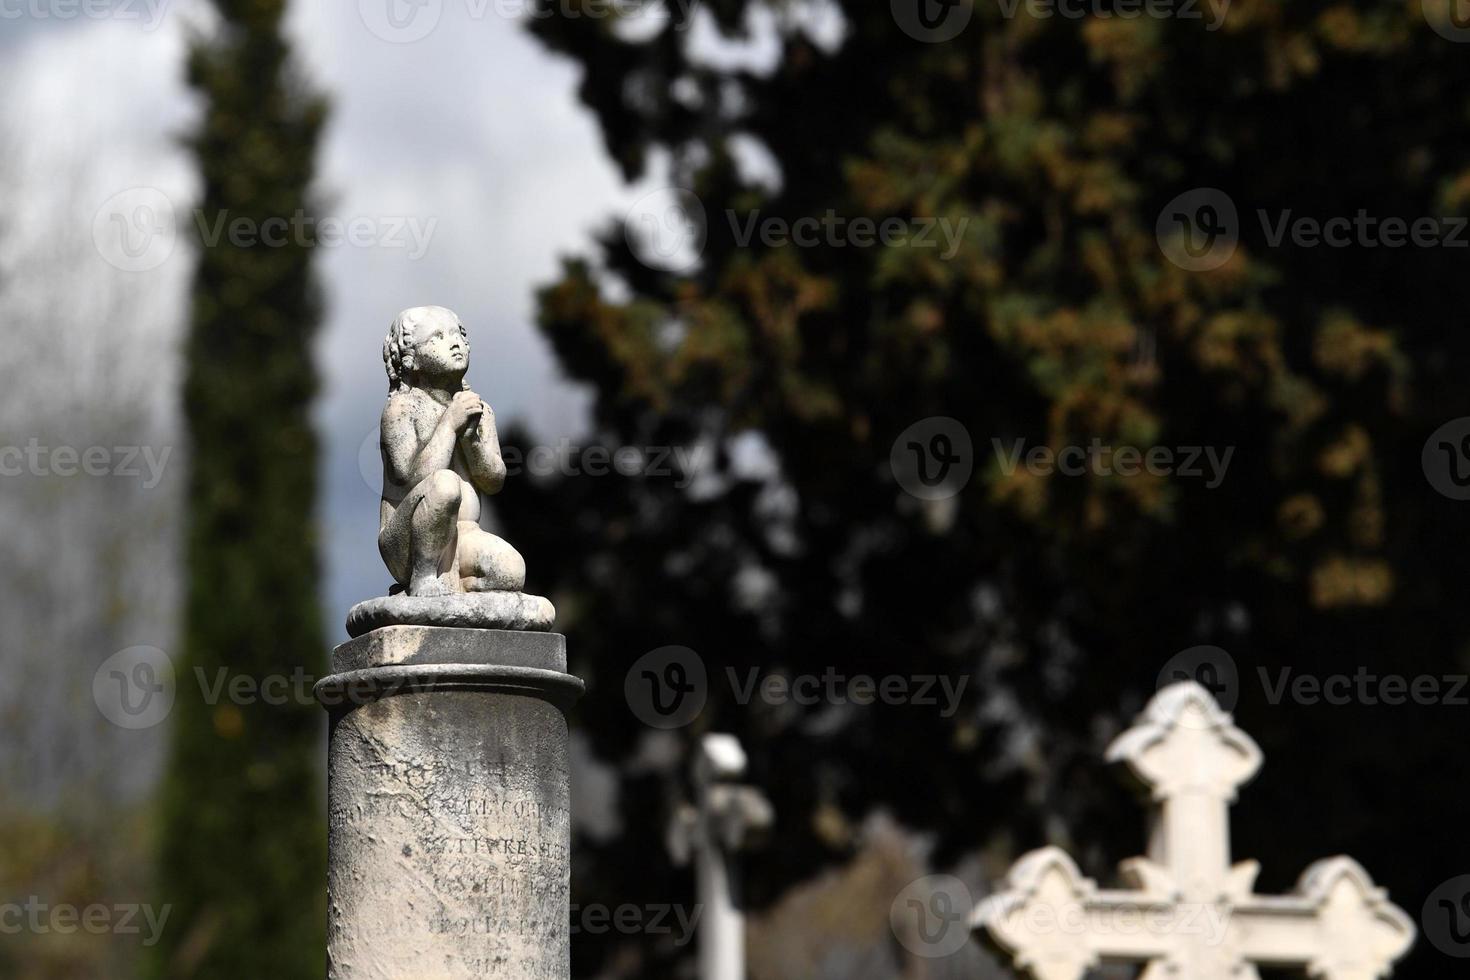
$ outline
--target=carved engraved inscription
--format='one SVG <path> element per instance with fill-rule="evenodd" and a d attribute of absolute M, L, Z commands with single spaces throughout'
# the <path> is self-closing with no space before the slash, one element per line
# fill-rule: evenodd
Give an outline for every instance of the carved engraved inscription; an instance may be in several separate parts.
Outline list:
<path fill-rule="evenodd" d="M 470 742 L 449 729 L 399 724 L 406 697 L 355 712 L 333 732 L 333 777 L 329 805 L 329 827 L 333 852 L 331 970 L 334 980 L 513 978 L 528 980 L 565 980 L 569 921 L 569 814 L 564 740 L 527 740 L 496 731 L 510 720 L 487 717 Z M 529 745 L 518 758 L 507 757 L 506 745 Z"/>

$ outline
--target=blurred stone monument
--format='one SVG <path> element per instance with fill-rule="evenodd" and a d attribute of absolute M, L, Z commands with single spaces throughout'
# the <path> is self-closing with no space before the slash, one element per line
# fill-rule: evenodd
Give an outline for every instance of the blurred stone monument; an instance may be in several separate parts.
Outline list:
<path fill-rule="evenodd" d="M 757 788 L 741 783 L 747 768 L 746 754 L 736 737 L 727 734 L 707 734 L 697 744 L 693 765 L 694 802 L 679 809 L 670 834 L 670 850 L 679 866 L 694 861 L 699 902 L 703 910 L 699 928 L 699 980 L 746 980 L 745 913 L 739 869 L 739 853 L 771 827 L 774 817 L 769 801 Z"/>
<path fill-rule="evenodd" d="M 555 613 L 547 599 L 523 594 L 525 562 L 506 541 L 480 527 L 484 497 L 499 492 L 506 476 L 492 411 L 463 381 L 470 362 L 467 333 L 456 315 L 440 307 L 408 309 L 395 320 L 383 349 L 391 390 L 381 425 L 385 477 L 378 545 L 396 584 L 389 596 L 360 604 L 348 614 L 349 641 L 333 651 L 333 674 L 318 683 L 315 694 L 330 713 L 328 980 L 462 980 L 504 977 L 519 980 L 568 980 L 569 962 L 569 780 L 567 710 L 583 692 L 583 682 L 566 673 L 565 638 L 550 631 Z"/>
<path fill-rule="evenodd" d="M 1259 749 L 1200 684 L 1186 682 L 1168 686 L 1156 695 L 1135 726 L 1118 737 L 1108 750 L 1108 760 L 1125 762 L 1150 795 L 1153 805 L 1147 857 L 1131 858 L 1120 866 L 1129 889 L 1099 889 L 1061 849 L 1049 847 L 1024 855 L 1011 869 L 1004 889 L 978 905 L 971 920 L 1033 980 L 1080 980 L 1092 968 L 1117 964 L 1146 965 L 1139 980 L 1258 980 L 1257 966 L 1300 969 L 1316 980 L 1380 980 L 1416 937 L 1412 922 L 1350 857 L 1336 857 L 1311 864 L 1290 896 L 1263 896 L 1254 892 L 1257 862 L 1231 862 L 1228 811 L 1238 787 L 1254 776 L 1262 760 Z"/>

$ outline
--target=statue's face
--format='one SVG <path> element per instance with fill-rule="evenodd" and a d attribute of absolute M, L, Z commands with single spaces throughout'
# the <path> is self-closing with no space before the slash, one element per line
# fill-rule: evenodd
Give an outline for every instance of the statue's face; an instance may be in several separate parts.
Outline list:
<path fill-rule="evenodd" d="M 417 323 L 413 332 L 413 368 L 416 373 L 432 377 L 461 374 L 467 370 L 469 362 L 468 344 L 458 318 L 446 310 L 433 310 Z"/>

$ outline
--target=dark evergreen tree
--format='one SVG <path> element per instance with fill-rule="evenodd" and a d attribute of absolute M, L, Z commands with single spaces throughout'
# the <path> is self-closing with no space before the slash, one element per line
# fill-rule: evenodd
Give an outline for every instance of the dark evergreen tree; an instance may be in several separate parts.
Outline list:
<path fill-rule="evenodd" d="M 192 461 L 187 503 L 187 594 L 172 754 L 164 788 L 160 891 L 175 907 L 153 968 L 156 976 L 214 980 L 320 978 L 324 965 L 325 834 L 320 791 L 323 717 L 312 704 L 232 703 L 228 696 L 204 704 L 196 678 L 321 675 L 325 645 L 319 611 L 316 507 L 318 448 L 310 413 L 318 383 L 312 353 L 321 313 L 310 245 L 294 238 L 281 248 L 226 237 L 201 244 L 193 289 L 184 401 Z M 201 226 L 210 229 L 242 219 L 258 230 L 269 220 L 313 214 L 310 189 L 326 106 L 295 71 L 282 27 L 285 0 L 215 0 L 219 28 L 193 43 L 188 78 L 201 97 L 203 118 L 190 143 L 202 177 Z"/>
<path fill-rule="evenodd" d="M 709 225 L 701 264 L 681 275 L 640 264 L 616 224 L 541 297 L 541 326 L 571 376 L 593 388 L 597 436 L 609 445 L 711 445 L 718 454 L 692 487 L 664 477 L 555 480 L 506 493 L 499 507 L 537 575 L 552 575 L 578 670 L 592 683 L 578 723 L 602 760 L 621 771 L 620 837 L 577 842 L 579 902 L 691 901 L 688 879 L 657 862 L 674 776 L 650 763 L 643 728 L 620 698 L 626 671 L 644 652 L 673 642 L 697 649 L 710 673 L 710 704 L 691 728 L 738 731 L 780 816 L 771 850 L 751 864 L 757 902 L 851 853 L 854 826 L 877 807 L 937 836 L 936 864 L 989 845 L 994 858 L 1052 839 L 1076 848 L 1096 876 L 1143 846 L 1138 811 L 1099 763 L 1104 740 L 1140 706 L 1174 651 L 1209 642 L 1230 650 L 1241 668 L 1239 719 L 1265 747 L 1267 767 L 1238 810 L 1237 852 L 1264 860 L 1263 889 L 1283 889 L 1310 859 L 1343 850 L 1361 859 L 1411 912 L 1470 852 L 1443 804 L 1464 708 L 1274 703 L 1259 671 L 1441 673 L 1463 670 L 1467 632 L 1453 605 L 1466 580 L 1470 511 L 1432 490 L 1420 468 L 1420 447 L 1441 422 L 1467 413 L 1464 251 L 1449 247 L 1312 247 L 1270 240 L 1279 216 L 1464 216 L 1470 191 L 1470 61 L 1411 5 L 1325 0 L 1288 4 L 1236 0 L 1217 31 L 1203 18 L 1032 16 L 1034 6 L 960 2 L 971 23 L 948 43 L 923 43 L 898 28 L 889 2 L 838 0 L 846 35 L 835 46 L 809 38 L 796 5 L 758 0 L 711 0 L 695 8 L 729 42 L 760 12 L 782 27 L 772 70 L 690 48 L 694 33 L 677 13 L 650 36 L 548 1 L 533 30 L 585 70 L 582 94 L 629 179 L 665 150 L 675 182 L 698 195 Z M 962 711 L 740 704 L 724 670 L 821 674 L 830 665 L 845 674 L 973 675 Z M 1235 447 L 1225 482 L 1101 473 L 1072 477 L 1002 467 L 990 439 L 1051 446 Z M 968 219 L 962 249 L 741 245 L 736 234 L 757 208 L 763 218 Z M 900 490 L 887 462 L 898 433 L 930 415 L 958 418 L 974 437 L 976 476 L 950 504 L 924 504 Z M 1219 268 L 1192 272 L 1168 260 L 1155 236 L 1159 215 L 1177 194 L 1221 188 L 1237 205 L 1239 248 Z M 687 951 L 616 933 L 578 938 L 579 975 L 674 976 Z M 774 190 L 737 167 L 739 139 L 762 143 L 781 170 Z M 775 472 L 743 470 L 729 447 L 745 433 L 768 446 Z M 1424 943 L 1398 976 L 1437 976 L 1438 954 Z"/>

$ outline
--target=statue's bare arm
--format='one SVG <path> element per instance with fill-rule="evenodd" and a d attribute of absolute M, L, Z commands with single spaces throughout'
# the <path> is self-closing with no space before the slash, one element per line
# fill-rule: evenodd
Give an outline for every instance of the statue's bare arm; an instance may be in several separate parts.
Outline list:
<path fill-rule="evenodd" d="M 466 391 L 457 395 L 449 406 L 445 408 L 426 439 L 421 440 L 410 402 L 405 399 L 391 399 L 383 414 L 381 426 L 385 462 L 390 482 L 406 491 L 418 486 L 438 471 L 453 469 L 454 454 L 460 433 L 478 413 L 479 399 Z"/>
<path fill-rule="evenodd" d="M 468 431 L 462 441 L 471 482 L 478 491 L 486 495 L 494 495 L 502 489 L 507 475 L 507 469 L 503 459 L 493 412 L 482 400 L 479 425 Z"/>

